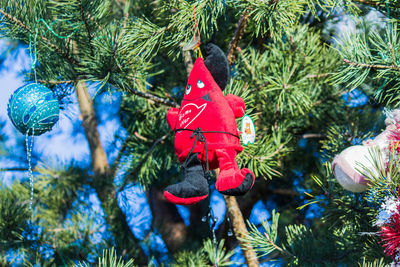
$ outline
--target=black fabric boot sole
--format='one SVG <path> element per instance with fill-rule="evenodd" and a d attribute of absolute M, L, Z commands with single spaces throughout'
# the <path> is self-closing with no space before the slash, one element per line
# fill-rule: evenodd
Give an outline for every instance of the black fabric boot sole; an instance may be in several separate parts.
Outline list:
<path fill-rule="evenodd" d="M 209 191 L 209 187 L 207 179 L 204 176 L 204 170 L 201 162 L 198 158 L 198 153 L 193 153 L 195 154 L 190 155 L 184 167 L 184 179 L 182 182 L 172 185 L 168 186 L 164 191 L 164 195 L 167 200 L 175 204 L 186 205 L 190 205 L 195 204 L 204 199 L 208 197 Z"/>

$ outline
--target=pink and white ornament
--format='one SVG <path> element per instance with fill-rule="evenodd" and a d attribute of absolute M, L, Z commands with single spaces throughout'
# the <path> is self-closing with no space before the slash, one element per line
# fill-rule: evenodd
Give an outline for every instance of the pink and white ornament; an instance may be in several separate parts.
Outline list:
<path fill-rule="evenodd" d="M 365 140 L 363 144 L 349 147 L 336 156 L 332 164 L 333 173 L 339 183 L 347 190 L 354 192 L 364 192 L 367 188 L 368 182 L 368 178 L 364 176 L 361 172 L 366 173 L 363 169 L 367 169 L 372 176 L 378 175 L 379 172 L 386 169 L 389 159 L 389 153 L 393 148 L 400 153 L 400 110 L 394 110 L 386 113 L 387 118 L 385 119 L 386 129 L 373 139 Z M 378 160 L 379 166 L 374 166 L 371 154 L 373 154 Z"/>
<path fill-rule="evenodd" d="M 354 192 L 362 192 L 366 190 L 368 181 L 366 177 L 359 172 L 363 170 L 363 168 L 374 169 L 368 146 L 355 145 L 357 146 L 352 146 L 346 149 L 336 156 L 332 164 L 333 173 L 340 185 L 347 190 Z"/>

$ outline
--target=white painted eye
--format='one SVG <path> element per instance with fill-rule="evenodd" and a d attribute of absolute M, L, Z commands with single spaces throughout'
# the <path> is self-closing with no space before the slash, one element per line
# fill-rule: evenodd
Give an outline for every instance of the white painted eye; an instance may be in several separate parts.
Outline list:
<path fill-rule="evenodd" d="M 199 88 L 203 88 L 205 86 L 203 82 L 199 79 L 197 82 L 197 87 Z"/>
<path fill-rule="evenodd" d="M 189 84 L 186 89 L 186 95 L 188 95 L 191 91 L 191 85 Z"/>

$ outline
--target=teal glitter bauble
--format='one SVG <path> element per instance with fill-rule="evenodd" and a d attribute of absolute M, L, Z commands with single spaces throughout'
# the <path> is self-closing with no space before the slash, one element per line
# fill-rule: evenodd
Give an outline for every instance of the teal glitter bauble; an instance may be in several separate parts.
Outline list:
<path fill-rule="evenodd" d="M 8 103 L 8 116 L 16 128 L 23 134 L 35 135 L 39 135 L 50 130 L 59 119 L 59 103 L 53 92 L 49 88 L 37 83 L 32 83 L 18 88 L 11 96 Z"/>

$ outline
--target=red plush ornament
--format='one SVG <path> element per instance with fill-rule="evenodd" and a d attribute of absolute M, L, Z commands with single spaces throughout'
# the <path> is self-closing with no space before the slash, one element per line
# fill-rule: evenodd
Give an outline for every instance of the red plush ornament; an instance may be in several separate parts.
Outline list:
<path fill-rule="evenodd" d="M 225 55 L 217 46 L 209 44 L 207 48 L 209 55 L 204 61 L 201 57 L 197 59 L 190 74 L 180 109 L 172 108 L 168 111 L 167 120 L 170 126 L 175 132 L 175 151 L 185 170 L 185 177 L 183 182 L 167 187 L 164 193 L 165 198 L 173 203 L 187 205 L 194 204 L 206 198 L 209 192 L 207 179 L 209 170 L 220 168 L 216 184 L 216 189 L 223 194 L 232 195 L 241 195 L 247 192 L 254 184 L 254 173 L 247 168 L 239 169 L 235 157 L 243 149 L 240 143 L 239 135 L 235 118 L 244 116 L 245 106 L 243 99 L 231 94 L 224 96 L 220 86 L 225 87 L 227 82 L 229 69 Z"/>

